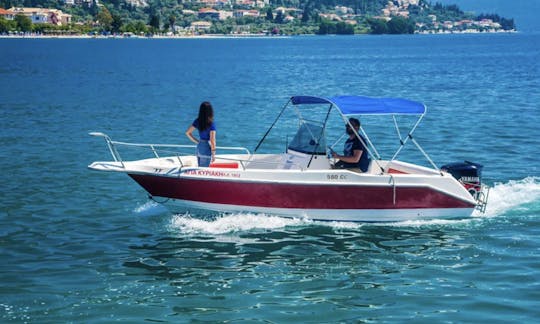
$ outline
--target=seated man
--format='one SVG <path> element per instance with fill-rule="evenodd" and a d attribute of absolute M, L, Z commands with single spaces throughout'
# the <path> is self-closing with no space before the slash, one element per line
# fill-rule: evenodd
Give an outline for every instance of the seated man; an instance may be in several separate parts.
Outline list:
<path fill-rule="evenodd" d="M 364 145 L 366 142 L 364 138 L 360 135 L 361 140 L 356 136 L 354 131 L 351 129 L 349 124 L 346 125 L 346 132 L 349 136 L 344 146 L 344 155 L 339 155 L 332 151 L 332 157 L 339 160 L 334 166 L 336 168 L 359 168 L 362 172 L 366 172 L 368 169 L 370 161 L 367 150 Z M 355 118 L 350 118 L 349 123 L 353 126 L 357 134 L 360 126 L 360 121 Z"/>

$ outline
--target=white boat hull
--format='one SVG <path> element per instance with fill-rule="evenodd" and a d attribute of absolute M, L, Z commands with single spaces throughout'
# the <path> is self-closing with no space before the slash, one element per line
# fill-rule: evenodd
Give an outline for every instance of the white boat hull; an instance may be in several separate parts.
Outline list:
<path fill-rule="evenodd" d="M 172 159 L 150 159 L 142 161 L 125 162 L 123 166 L 109 162 L 101 165 L 96 164 L 90 167 L 97 169 L 127 173 L 153 197 L 158 201 L 167 201 L 163 204 L 174 212 L 184 212 L 190 208 L 194 208 L 222 212 L 244 212 L 261 213 L 291 217 L 303 217 L 314 220 L 368 222 L 381 222 L 441 218 L 459 218 L 471 216 L 476 206 L 476 202 L 466 189 L 449 174 L 436 172 L 426 168 L 396 161 L 392 162 L 392 167 L 401 169 L 400 173 L 377 173 L 375 169 L 367 173 L 360 173 L 347 170 L 303 170 L 261 169 L 179 168 Z"/>
<path fill-rule="evenodd" d="M 126 173 L 158 201 L 162 201 L 173 212 L 185 212 L 192 208 L 224 212 L 242 212 L 259 213 L 291 217 L 303 217 L 314 220 L 365 222 L 382 222 L 414 220 L 461 218 L 470 216 L 478 204 L 461 183 L 447 173 L 399 161 L 378 161 L 384 169 L 372 168 L 365 174 L 352 170 L 323 169 L 320 164 L 317 169 L 295 169 L 271 168 L 261 161 L 280 161 L 280 155 L 252 155 L 249 163 L 235 168 L 209 167 L 203 168 L 187 166 L 196 157 L 170 158 L 155 158 L 143 160 L 119 162 L 94 162 L 89 168 L 96 170 Z M 243 160 L 244 156 L 221 156 L 224 162 L 234 159 Z"/>

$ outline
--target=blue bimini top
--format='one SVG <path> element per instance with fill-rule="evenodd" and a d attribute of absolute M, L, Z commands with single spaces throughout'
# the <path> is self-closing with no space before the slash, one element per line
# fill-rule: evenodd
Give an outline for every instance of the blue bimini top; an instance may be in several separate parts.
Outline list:
<path fill-rule="evenodd" d="M 328 103 L 334 105 L 344 116 L 355 115 L 362 115 L 373 114 L 377 115 L 390 114 L 402 114 L 423 115 L 426 111 L 426 106 L 422 103 L 400 98 L 376 98 L 361 96 L 343 95 L 345 96 L 325 97 L 303 96 L 292 96 L 291 101 L 294 105 L 309 104 L 323 104 Z"/>

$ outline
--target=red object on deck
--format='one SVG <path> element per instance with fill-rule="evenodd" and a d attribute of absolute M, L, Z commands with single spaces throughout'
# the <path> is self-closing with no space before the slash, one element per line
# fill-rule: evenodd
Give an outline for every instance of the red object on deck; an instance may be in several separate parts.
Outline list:
<path fill-rule="evenodd" d="M 407 172 L 404 172 L 396 169 L 390 168 L 388 170 L 389 175 L 390 174 L 407 174 Z"/>
<path fill-rule="evenodd" d="M 238 163 L 236 162 L 220 162 L 218 163 L 211 163 L 209 167 L 212 168 L 238 168 Z"/>

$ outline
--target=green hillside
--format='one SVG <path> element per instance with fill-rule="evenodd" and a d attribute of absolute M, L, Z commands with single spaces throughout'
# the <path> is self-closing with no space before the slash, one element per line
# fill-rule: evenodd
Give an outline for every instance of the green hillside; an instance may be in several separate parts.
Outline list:
<path fill-rule="evenodd" d="M 14 7 L 30 7 L 59 9 L 72 16 L 71 23 L 62 26 L 46 24 L 33 24 L 30 30 L 38 32 L 46 32 L 69 31 L 83 33 L 175 34 L 323 34 L 388 33 L 395 34 L 421 32 L 463 32 L 511 30 L 515 28 L 513 19 L 506 19 L 495 14 L 478 16 L 464 12 L 456 5 L 433 4 L 425 0 L 285 0 L 200 0 L 196 2 L 185 0 L 0 0 L 0 7 L 7 9 Z M 6 32 L 10 30 L 29 31 L 28 23 L 22 16 L 12 21 L 0 18 L 0 32 Z"/>

